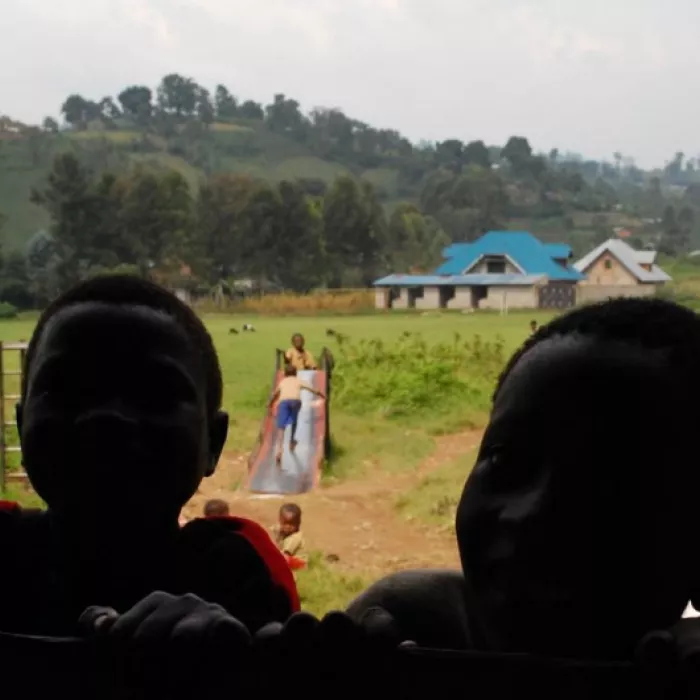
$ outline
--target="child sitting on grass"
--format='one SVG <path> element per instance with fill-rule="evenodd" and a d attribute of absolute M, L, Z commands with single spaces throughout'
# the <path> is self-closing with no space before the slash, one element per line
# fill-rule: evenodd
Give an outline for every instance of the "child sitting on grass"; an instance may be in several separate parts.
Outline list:
<path fill-rule="evenodd" d="M 292 569 L 302 568 L 305 564 L 304 549 L 304 540 L 301 530 L 302 510 L 296 503 L 287 503 L 281 506 L 279 513 L 279 523 L 272 528 L 277 545 Z"/>
<path fill-rule="evenodd" d="M 277 413 L 277 433 L 276 437 L 277 447 L 276 461 L 278 466 L 281 466 L 283 452 L 284 432 L 287 427 L 291 426 L 290 449 L 293 453 L 298 441 L 295 440 L 298 417 L 301 407 L 301 391 L 304 389 L 325 400 L 325 394 L 302 382 L 297 376 L 297 368 L 288 363 L 285 368 L 285 376 L 280 382 L 269 402 L 268 410 L 272 409 L 275 401 L 279 401 Z"/>
<path fill-rule="evenodd" d="M 228 503 L 221 499 L 210 499 L 205 504 L 203 510 L 203 514 L 205 518 L 222 517 L 230 517 L 230 509 Z"/>

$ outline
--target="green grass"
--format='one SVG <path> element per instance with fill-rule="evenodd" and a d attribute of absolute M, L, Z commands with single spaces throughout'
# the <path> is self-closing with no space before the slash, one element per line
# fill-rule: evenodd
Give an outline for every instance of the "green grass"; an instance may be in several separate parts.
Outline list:
<path fill-rule="evenodd" d="M 103 139 L 119 145 L 127 145 L 141 138 L 141 133 L 131 130 L 86 130 L 84 131 L 75 131 L 68 134 L 69 138 L 79 141 L 86 141 Z"/>
<path fill-rule="evenodd" d="M 503 338 L 507 355 L 526 337 L 531 314 L 543 323 L 549 315 L 529 312 L 502 317 L 494 314 L 375 314 L 362 316 L 289 318 L 209 315 L 205 320 L 219 353 L 224 379 L 224 408 L 230 413 L 231 423 L 227 448 L 235 451 L 248 452 L 255 442 L 270 390 L 274 367 L 276 348 L 287 349 L 293 332 L 305 333 L 308 348 L 317 355 L 325 345 L 338 353 L 338 348 L 325 332 L 330 328 L 355 340 L 376 338 L 386 342 L 396 341 L 405 331 L 420 332 L 431 343 L 450 341 L 456 330 L 465 338 L 478 334 L 487 339 L 499 335 Z M 327 475 L 335 479 L 343 479 L 371 470 L 397 471 L 414 467 L 429 454 L 433 446 L 433 436 L 484 422 L 485 414 L 453 413 L 438 415 L 414 415 L 398 420 L 374 412 L 371 406 L 362 414 L 331 404 L 331 429 L 336 449 Z M 30 338 L 36 317 L 26 316 L 19 319 L 0 322 L 0 340 L 9 341 Z M 240 328 L 244 322 L 254 322 L 256 333 L 230 334 L 229 328 Z"/>
<path fill-rule="evenodd" d="M 347 574 L 335 568 L 333 564 L 327 563 L 322 553 L 312 552 L 309 558 L 307 568 L 299 571 L 296 576 L 301 602 L 303 609 L 319 617 L 332 610 L 341 610 L 346 608 L 348 604 L 372 582 L 370 578 L 358 575 Z"/>
<path fill-rule="evenodd" d="M 350 174 L 348 170 L 340 164 L 329 162 L 313 156 L 304 156 L 300 157 L 289 158 L 278 163 L 272 170 L 273 178 L 279 180 L 290 180 L 306 178 L 315 178 L 323 180 L 329 183 L 339 176 Z"/>
<path fill-rule="evenodd" d="M 433 526 L 452 529 L 454 524 L 455 513 L 466 479 L 471 471 L 476 455 L 476 449 L 469 453 L 459 457 L 423 478 L 417 486 L 397 499 L 395 506 L 400 515 L 409 520 L 416 520 L 422 523 Z"/>
<path fill-rule="evenodd" d="M 503 339 L 506 355 L 520 344 L 528 334 L 530 317 L 546 322 L 550 316 L 537 311 L 504 316 L 484 313 L 464 315 L 457 313 L 430 314 L 410 313 L 368 314 L 360 316 L 290 318 L 231 315 L 209 315 L 204 318 L 219 353 L 225 382 L 224 404 L 231 417 L 228 449 L 247 453 L 255 443 L 274 371 L 275 348 L 286 349 L 294 332 L 305 333 L 308 348 L 317 355 L 325 344 L 334 349 L 337 358 L 341 351 L 325 333 L 329 328 L 346 335 L 355 343 L 363 339 L 379 339 L 391 349 L 406 331 L 418 333 L 432 345 L 452 342 L 456 330 L 465 340 L 478 334 L 485 340 Z M 462 427 L 463 413 L 430 415 L 420 411 L 411 416 L 389 417 L 375 411 L 374 405 L 359 414 L 355 407 L 331 403 L 331 426 L 336 452 L 324 476 L 326 483 L 368 476 L 377 472 L 400 472 L 415 469 L 434 449 L 434 435 Z M 386 509 L 397 508 L 397 529 L 401 518 L 414 519 L 433 527 L 451 529 L 454 509 L 473 458 L 469 456 L 433 471 L 396 503 L 387 500 Z M 307 570 L 298 571 L 297 580 L 304 608 L 317 615 L 342 608 L 370 584 L 376 574 L 348 573 L 341 564 L 329 563 L 321 553 L 312 553 Z M 0 341 L 13 341 L 30 338 L 36 319 L 36 315 L 0 322 Z M 18 486 L 11 486 L 6 496 L 29 506 L 40 506 L 37 497 Z M 228 329 L 239 328 L 246 322 L 253 322 L 257 332 L 231 334 Z M 485 412 L 472 417 L 476 423 L 485 421 Z"/>

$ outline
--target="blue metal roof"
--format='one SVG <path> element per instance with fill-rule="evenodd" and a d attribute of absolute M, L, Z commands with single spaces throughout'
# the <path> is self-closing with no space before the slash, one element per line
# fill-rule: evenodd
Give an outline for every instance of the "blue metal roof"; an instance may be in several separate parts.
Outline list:
<path fill-rule="evenodd" d="M 375 281 L 373 286 L 399 286 L 403 287 L 418 286 L 531 286 L 544 277 L 544 275 L 498 274 L 441 275 L 425 275 L 393 274 Z"/>
<path fill-rule="evenodd" d="M 461 275 L 472 266 L 483 256 L 494 256 L 503 255 L 507 256 L 522 269 L 525 275 L 545 275 L 552 280 L 564 280 L 577 281 L 585 276 L 572 267 L 564 267 L 553 258 L 568 258 L 571 251 L 570 247 L 562 244 L 544 244 L 528 232 L 516 231 L 490 231 L 476 241 L 469 243 L 456 243 L 443 250 L 443 256 L 448 259 L 435 271 L 435 275 Z"/>

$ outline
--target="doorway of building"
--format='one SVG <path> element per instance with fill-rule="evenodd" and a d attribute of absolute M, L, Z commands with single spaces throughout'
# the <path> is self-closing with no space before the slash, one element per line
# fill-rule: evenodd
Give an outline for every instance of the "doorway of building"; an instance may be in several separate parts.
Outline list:
<path fill-rule="evenodd" d="M 476 309 L 480 308 L 480 302 L 488 296 L 488 287 L 484 286 L 478 286 L 474 287 L 471 287 L 471 300 L 472 308 Z"/>
<path fill-rule="evenodd" d="M 454 299 L 455 295 L 455 286 L 451 285 L 446 286 L 441 286 L 439 289 L 439 306 L 442 310 L 448 308 L 448 304 L 450 300 Z"/>

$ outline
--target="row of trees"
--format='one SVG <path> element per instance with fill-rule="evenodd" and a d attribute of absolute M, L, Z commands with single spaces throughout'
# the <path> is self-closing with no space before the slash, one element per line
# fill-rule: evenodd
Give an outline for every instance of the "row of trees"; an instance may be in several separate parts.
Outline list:
<path fill-rule="evenodd" d="M 110 96 L 95 101 L 78 94 L 70 95 L 61 106 L 61 113 L 66 123 L 76 129 L 86 129 L 97 121 L 105 128 L 134 127 L 169 137 L 183 133 L 183 126 L 191 127 L 188 133 L 191 138 L 202 136 L 214 122 L 256 121 L 263 123 L 270 132 L 283 135 L 309 148 L 323 157 L 370 167 L 379 166 L 387 157 L 400 164 L 406 185 L 415 184 L 433 168 L 444 168 L 458 173 L 468 166 L 506 167 L 515 178 L 540 178 L 547 172 L 563 166 L 592 179 L 604 175 L 615 178 L 623 172 L 617 167 L 565 158 L 554 149 L 548 157 L 536 155 L 525 137 L 512 136 L 503 147 L 487 147 L 480 139 L 465 143 L 457 139 L 449 139 L 442 142 L 413 144 L 394 129 L 378 129 L 348 116 L 338 108 L 317 107 L 304 114 L 299 102 L 280 93 L 267 105 L 248 100 L 240 100 L 224 85 L 220 84 L 211 92 L 191 78 L 174 73 L 165 76 L 154 91 L 143 85 L 128 86 L 114 98 Z M 45 131 L 56 131 L 60 125 L 49 116 L 44 123 Z"/>
<path fill-rule="evenodd" d="M 302 291 L 321 286 L 333 287 L 366 285 L 391 268 L 426 269 L 439 260 L 441 249 L 448 241 L 433 219 L 409 204 L 399 205 L 388 218 L 371 184 L 340 176 L 322 196 L 309 195 L 301 182 L 283 181 L 276 185 L 243 175 L 221 174 L 211 176 L 194 192 L 184 177 L 175 170 L 156 171 L 140 168 L 122 174 L 90 172 L 72 153 L 57 156 L 47 180 L 31 195 L 34 203 L 45 208 L 51 219 L 50 229 L 32 238 L 25 256 L 13 253 L 0 272 L 0 297 L 20 307 L 43 303 L 83 277 L 101 272 L 123 270 L 155 277 L 173 284 L 188 284 L 211 288 L 227 280 L 244 278 L 281 288 Z"/>

